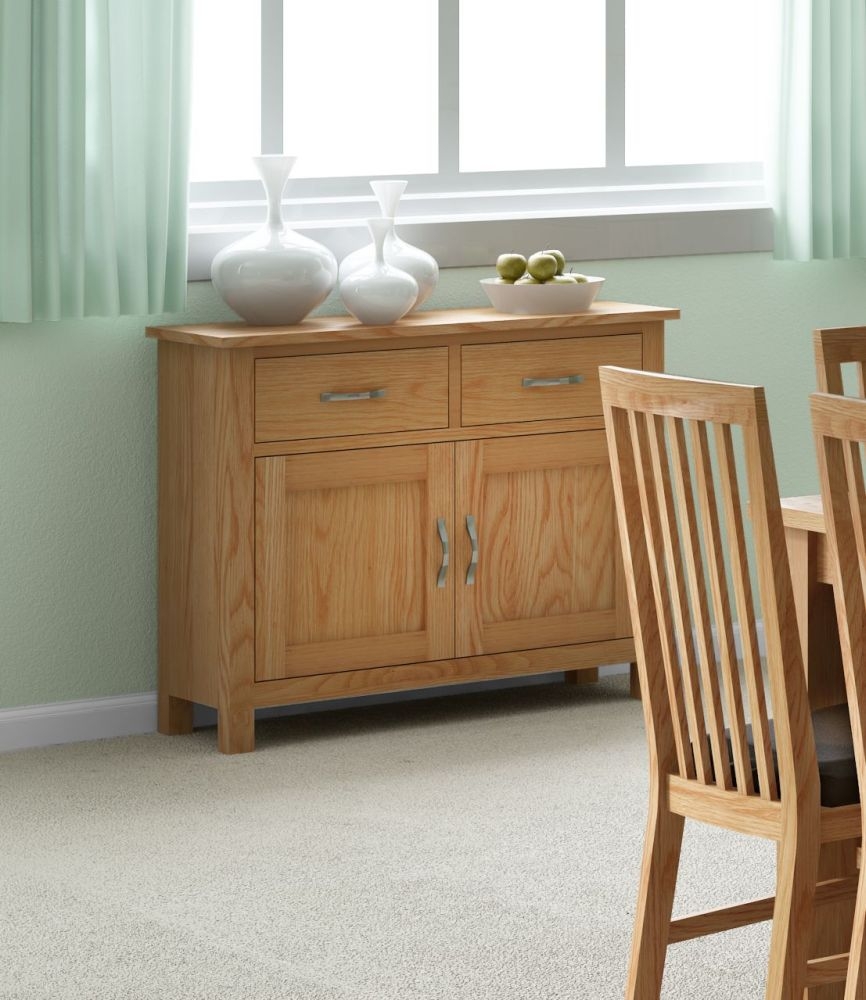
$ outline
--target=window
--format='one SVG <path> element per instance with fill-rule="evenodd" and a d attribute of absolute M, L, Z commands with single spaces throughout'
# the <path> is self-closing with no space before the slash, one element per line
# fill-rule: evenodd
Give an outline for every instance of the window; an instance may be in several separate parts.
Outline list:
<path fill-rule="evenodd" d="M 368 180 L 392 175 L 409 179 L 398 218 L 442 264 L 487 264 L 494 248 L 524 245 L 535 223 L 549 234 L 555 221 L 577 241 L 569 259 L 764 247 L 769 229 L 763 187 L 763 164 L 770 120 L 777 0 L 573 0 L 544 15 L 521 0 L 321 0 L 196 0 L 194 33 L 191 245 L 212 250 L 263 219 L 263 195 L 249 157 L 259 152 L 289 152 L 299 156 L 287 194 L 292 226 L 310 231 L 341 256 L 366 240 L 363 219 L 378 212 Z M 677 215 L 683 234 L 670 242 L 671 226 L 649 226 Z M 638 229 L 625 232 L 629 217 Z"/>

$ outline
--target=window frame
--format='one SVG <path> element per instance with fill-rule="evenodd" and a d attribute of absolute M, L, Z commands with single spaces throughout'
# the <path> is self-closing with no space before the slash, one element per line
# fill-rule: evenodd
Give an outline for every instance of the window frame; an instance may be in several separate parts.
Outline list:
<path fill-rule="evenodd" d="M 712 253 L 772 250 L 772 212 L 766 196 L 761 163 L 636 166 L 625 165 L 625 0 L 606 0 L 607 65 L 606 74 L 606 166 L 602 168 L 518 172 L 460 173 L 458 169 L 458 0 L 439 0 L 439 173 L 405 176 L 409 183 L 400 203 L 398 222 L 402 235 L 431 252 L 442 267 L 489 265 L 500 248 L 531 248 L 555 241 L 570 261 Z M 369 241 L 364 220 L 379 211 L 367 177 L 291 178 L 283 200 L 286 223 L 330 247 L 339 259 Z M 263 224 L 267 204 L 259 180 L 190 182 L 189 280 L 209 280 L 212 257 L 222 247 Z M 283 153 L 283 0 L 261 0 L 261 152 Z"/>

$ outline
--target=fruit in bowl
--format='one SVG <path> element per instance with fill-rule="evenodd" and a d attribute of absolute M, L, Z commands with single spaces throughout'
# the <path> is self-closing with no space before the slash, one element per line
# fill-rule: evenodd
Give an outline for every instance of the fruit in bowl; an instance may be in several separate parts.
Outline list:
<path fill-rule="evenodd" d="M 527 260 L 522 254 L 516 253 L 503 253 L 497 258 L 496 265 L 496 269 L 501 279 L 508 282 L 512 282 L 519 279 L 525 274 L 527 267 Z"/>
<path fill-rule="evenodd" d="M 482 279 L 481 284 L 493 307 L 501 312 L 531 315 L 568 314 L 588 310 L 604 282 L 603 278 L 565 270 L 566 266 L 565 254 L 555 249 L 544 249 L 527 256 L 513 252 L 500 254 L 496 262 L 497 277 Z"/>
<path fill-rule="evenodd" d="M 557 257 L 550 253 L 539 251 L 530 256 L 527 263 L 527 272 L 539 282 L 545 282 L 552 279 L 560 273 L 558 269 L 559 265 Z"/>

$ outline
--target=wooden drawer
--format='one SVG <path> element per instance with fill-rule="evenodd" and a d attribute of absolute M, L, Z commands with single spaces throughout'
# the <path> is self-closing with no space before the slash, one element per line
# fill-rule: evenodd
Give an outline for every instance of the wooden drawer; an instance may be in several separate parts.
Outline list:
<path fill-rule="evenodd" d="M 257 442 L 328 437 L 448 427 L 448 347 L 429 348 L 317 356 L 257 359 L 255 363 L 255 438 Z M 322 395 L 374 392 L 383 390 L 385 394 L 372 398 L 324 400 Z"/>
<path fill-rule="evenodd" d="M 475 345 L 462 347 L 462 424 L 466 426 L 569 418 L 602 415 L 598 374 L 599 365 L 614 365 L 630 368 L 642 368 L 642 338 L 640 334 L 603 337 Z M 525 387 L 523 379 L 554 379 L 581 375 L 581 382 Z"/>

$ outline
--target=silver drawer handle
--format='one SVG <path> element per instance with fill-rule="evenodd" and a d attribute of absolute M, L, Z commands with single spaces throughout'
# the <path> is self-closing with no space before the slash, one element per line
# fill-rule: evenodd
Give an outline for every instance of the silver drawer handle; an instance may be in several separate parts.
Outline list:
<path fill-rule="evenodd" d="M 320 402 L 327 402 L 373 399 L 385 398 L 386 393 L 385 388 L 361 392 L 347 392 L 343 393 L 335 392 L 324 392 L 320 394 Z"/>
<path fill-rule="evenodd" d="M 446 584 L 446 579 L 449 562 L 449 541 L 447 532 L 446 523 L 444 518 L 438 518 L 437 522 L 438 532 L 442 547 L 442 559 L 439 570 L 437 580 L 437 588 L 444 588 Z"/>
<path fill-rule="evenodd" d="M 466 575 L 466 585 L 473 585 L 475 581 L 479 557 L 479 552 L 478 539 L 475 519 L 473 515 L 466 515 L 466 528 L 469 536 L 471 547 L 471 556 Z"/>
<path fill-rule="evenodd" d="M 568 376 L 541 378 L 522 378 L 522 387 L 543 387 L 561 385 L 578 384 L 583 382 L 584 376 L 577 374 Z"/>

